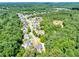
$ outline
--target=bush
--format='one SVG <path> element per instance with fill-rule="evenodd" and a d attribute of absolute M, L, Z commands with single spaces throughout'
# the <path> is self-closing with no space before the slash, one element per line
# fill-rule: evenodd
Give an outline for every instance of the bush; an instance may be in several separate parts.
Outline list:
<path fill-rule="evenodd" d="M 31 31 L 30 27 L 28 27 L 28 31 L 27 33 L 28 35 Z"/>
<path fill-rule="evenodd" d="M 36 34 L 35 30 L 33 30 L 33 34 L 36 36 L 37 36 L 37 32 Z"/>
<path fill-rule="evenodd" d="M 40 40 L 41 42 L 45 42 L 45 36 L 44 35 L 40 35 Z"/>

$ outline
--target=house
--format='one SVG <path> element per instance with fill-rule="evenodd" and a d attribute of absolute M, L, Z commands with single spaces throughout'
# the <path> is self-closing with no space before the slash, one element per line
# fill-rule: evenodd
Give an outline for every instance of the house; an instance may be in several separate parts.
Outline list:
<path fill-rule="evenodd" d="M 24 39 L 29 39 L 29 34 L 24 34 Z"/>
<path fill-rule="evenodd" d="M 28 29 L 27 28 L 23 26 L 23 34 L 25 34 L 26 33 Z"/>
<path fill-rule="evenodd" d="M 22 45 L 23 48 L 25 48 L 32 45 L 33 44 L 29 41 L 28 41 L 23 44 Z"/>
<path fill-rule="evenodd" d="M 17 13 L 18 17 L 20 18 L 21 22 L 24 22 L 24 15 L 19 13 Z"/>
<path fill-rule="evenodd" d="M 34 28 L 37 28 L 38 24 L 37 20 L 34 20 L 33 25 Z"/>
<path fill-rule="evenodd" d="M 44 35 L 45 33 L 45 31 L 43 30 L 38 30 L 34 29 L 34 31 L 35 31 L 37 35 Z"/>
<path fill-rule="evenodd" d="M 44 35 L 45 33 L 45 31 L 43 30 L 39 30 L 38 33 L 40 35 Z"/>
<path fill-rule="evenodd" d="M 45 50 L 44 43 L 40 43 L 39 45 L 34 46 L 34 47 L 37 51 L 41 53 L 42 51 L 45 52 Z"/>

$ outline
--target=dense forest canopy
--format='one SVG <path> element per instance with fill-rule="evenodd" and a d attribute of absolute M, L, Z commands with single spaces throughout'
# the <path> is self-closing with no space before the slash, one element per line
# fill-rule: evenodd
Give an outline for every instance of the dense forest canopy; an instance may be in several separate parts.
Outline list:
<path fill-rule="evenodd" d="M 37 57 L 41 56 L 45 57 L 46 56 L 66 56 L 64 57 L 71 56 L 69 57 L 74 56 L 79 56 L 79 7 L 78 9 L 79 3 L 77 2 L 75 2 L 71 3 L 73 2 L 66 3 L 68 2 L 64 3 L 66 2 L 55 3 L 51 2 L 53 3 L 46 2 L 48 3 L 39 2 L 41 3 L 35 2 L 37 3 L 31 2 L 33 3 L 27 2 L 29 3 L 23 2 L 19 3 L 17 2 L 15 3 L 0 3 L 0 56 L 3 57 L 3 56 L 6 57 L 16 56 L 17 57 L 24 57 L 28 56 L 26 57 L 33 56 L 31 57 L 36 56 Z M 45 44 L 46 52 L 42 53 L 38 53 L 38 52 L 26 49 L 25 51 L 25 49 L 21 47 L 22 41 L 23 34 L 21 30 L 21 26 L 22 26 L 18 16 L 17 17 L 17 13 L 30 14 L 35 14 L 33 13 L 38 14 L 32 17 L 39 16 L 43 17 L 43 21 L 41 23 L 42 28 L 43 28 L 46 33 L 44 36 L 45 37 L 41 37 Z M 64 25 L 63 23 L 63 28 L 60 27 L 62 26 L 57 26 L 53 25 L 53 21 L 56 20 L 58 20 L 63 21 Z M 60 8 L 60 9 L 56 9 L 56 8 Z M 62 8 L 63 8 L 65 9 L 62 10 Z M 64 10 L 67 9 L 69 10 Z"/>

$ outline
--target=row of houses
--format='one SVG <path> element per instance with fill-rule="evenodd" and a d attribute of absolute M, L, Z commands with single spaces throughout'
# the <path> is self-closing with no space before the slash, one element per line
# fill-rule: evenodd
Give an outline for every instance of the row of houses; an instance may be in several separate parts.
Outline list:
<path fill-rule="evenodd" d="M 37 28 L 41 27 L 40 26 L 40 22 L 43 20 L 42 17 L 38 17 L 30 18 L 28 20 L 29 15 L 25 15 L 18 13 L 18 16 L 23 24 L 23 30 L 22 28 L 23 32 L 24 38 L 22 39 L 26 41 L 22 44 L 22 47 L 26 49 L 27 47 L 31 46 L 35 47 L 33 48 L 39 52 L 45 51 L 44 43 L 41 42 L 39 37 L 35 36 L 33 32 L 34 31 L 35 31 L 37 35 L 44 35 L 45 34 L 44 30 L 38 30 Z M 29 33 L 27 32 L 30 31 Z M 29 27 L 29 31 L 28 29 Z"/>

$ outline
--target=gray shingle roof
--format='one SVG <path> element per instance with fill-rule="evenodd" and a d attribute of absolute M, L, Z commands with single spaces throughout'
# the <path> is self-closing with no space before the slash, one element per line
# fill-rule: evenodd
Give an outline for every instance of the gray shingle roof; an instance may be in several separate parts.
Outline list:
<path fill-rule="evenodd" d="M 31 46 L 33 44 L 29 41 L 26 42 L 21 46 L 25 48 L 28 46 Z"/>
<path fill-rule="evenodd" d="M 29 39 L 29 35 L 28 34 L 24 34 L 24 39 Z"/>

